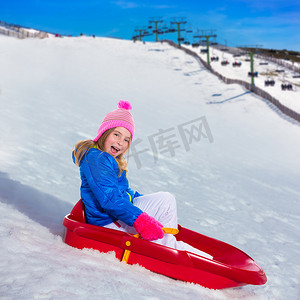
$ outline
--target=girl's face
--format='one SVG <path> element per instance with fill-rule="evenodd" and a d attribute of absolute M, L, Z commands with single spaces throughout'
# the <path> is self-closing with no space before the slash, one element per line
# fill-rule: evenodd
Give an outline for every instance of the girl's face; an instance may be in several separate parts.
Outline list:
<path fill-rule="evenodd" d="M 116 157 L 122 154 L 126 153 L 127 149 L 128 150 L 131 138 L 131 134 L 126 128 L 122 127 L 117 127 L 109 134 L 104 143 L 104 151 L 108 153 L 114 157 Z"/>

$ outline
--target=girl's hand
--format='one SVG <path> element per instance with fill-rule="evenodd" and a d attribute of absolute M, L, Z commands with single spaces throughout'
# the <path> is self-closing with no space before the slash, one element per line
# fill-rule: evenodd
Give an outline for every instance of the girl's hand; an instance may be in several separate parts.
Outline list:
<path fill-rule="evenodd" d="M 141 236 L 144 239 L 150 241 L 159 239 L 163 238 L 164 234 L 162 229 L 163 225 L 154 218 L 148 215 L 147 213 L 143 212 L 135 221 L 133 225 L 136 230 Z"/>

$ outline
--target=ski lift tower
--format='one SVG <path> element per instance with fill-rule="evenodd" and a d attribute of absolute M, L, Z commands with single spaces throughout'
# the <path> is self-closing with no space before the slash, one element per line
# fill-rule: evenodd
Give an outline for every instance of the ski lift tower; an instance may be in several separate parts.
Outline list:
<path fill-rule="evenodd" d="M 134 38 L 140 40 L 141 42 L 143 37 L 148 36 L 150 35 L 148 31 L 144 28 L 142 29 L 136 29 L 133 31 L 138 32 L 138 36 L 137 34 Z"/>
<path fill-rule="evenodd" d="M 237 47 L 240 48 L 245 49 L 249 51 L 250 61 L 250 69 L 251 81 L 251 85 L 255 86 L 254 81 L 254 76 L 255 78 L 254 69 L 254 55 L 256 51 L 257 48 L 262 47 L 264 46 L 262 45 L 243 45 L 245 46 L 241 46 Z"/>
<path fill-rule="evenodd" d="M 178 39 L 178 46 L 181 47 L 181 39 L 180 32 L 183 31 L 184 31 L 184 29 L 180 29 L 180 26 L 185 24 L 188 22 L 186 21 L 182 18 L 181 19 L 177 19 L 173 21 L 171 21 L 171 25 L 175 24 L 177 25 Z"/>
<path fill-rule="evenodd" d="M 161 18 L 152 18 L 149 22 L 150 24 L 154 23 L 155 25 L 155 30 L 152 31 L 155 33 L 156 37 L 155 41 L 158 42 L 158 35 L 159 31 L 158 28 L 158 24 L 163 23 L 163 19 L 162 21 Z"/>
<path fill-rule="evenodd" d="M 207 64 L 210 65 L 209 48 L 209 39 L 212 38 L 216 38 L 217 36 L 214 32 L 217 30 L 201 30 L 201 34 L 195 36 L 193 37 L 200 38 L 198 39 L 204 38 L 206 39 L 207 53 Z"/>

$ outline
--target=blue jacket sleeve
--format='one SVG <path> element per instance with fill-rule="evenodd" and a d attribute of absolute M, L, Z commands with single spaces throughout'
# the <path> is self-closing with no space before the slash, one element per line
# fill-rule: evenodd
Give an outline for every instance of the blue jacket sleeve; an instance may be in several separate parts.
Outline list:
<path fill-rule="evenodd" d="M 123 197 L 118 185 L 118 167 L 114 158 L 105 152 L 93 151 L 91 150 L 81 164 L 81 171 L 84 173 L 90 187 L 101 207 L 107 213 L 115 218 L 120 220 L 130 226 L 132 226 L 136 219 L 142 212 L 139 208 L 133 205 L 127 197 Z"/>
<path fill-rule="evenodd" d="M 139 193 L 139 192 L 132 190 L 134 189 L 129 188 L 126 190 L 130 195 L 132 200 L 137 197 L 143 196 L 144 195 Z"/>

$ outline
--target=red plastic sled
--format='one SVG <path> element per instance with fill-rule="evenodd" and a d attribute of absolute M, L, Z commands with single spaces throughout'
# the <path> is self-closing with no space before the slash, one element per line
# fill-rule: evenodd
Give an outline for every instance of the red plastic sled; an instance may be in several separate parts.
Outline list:
<path fill-rule="evenodd" d="M 74 207 L 71 213 L 64 218 L 63 223 L 66 228 L 64 241 L 69 245 L 81 249 L 86 248 L 90 248 L 105 252 L 114 251 L 117 258 L 123 260 L 126 255 L 126 261 L 130 264 L 138 264 L 154 272 L 173 278 L 188 282 L 196 283 L 208 288 L 219 289 L 241 286 L 248 284 L 259 285 L 265 284 L 267 280 L 265 273 L 257 263 L 250 257 L 240 250 L 228 244 L 185 228 L 179 225 L 179 232 L 176 236 L 176 240 L 181 240 L 213 256 L 213 259 L 206 258 L 186 251 L 181 251 L 144 240 L 127 233 L 102 227 L 87 224 L 85 220 L 84 203 L 80 200 Z"/>

